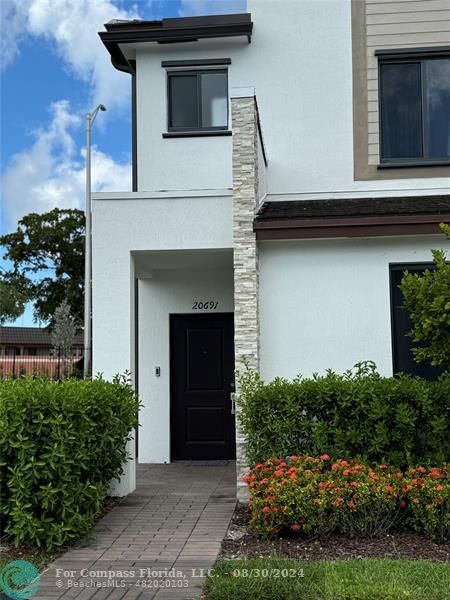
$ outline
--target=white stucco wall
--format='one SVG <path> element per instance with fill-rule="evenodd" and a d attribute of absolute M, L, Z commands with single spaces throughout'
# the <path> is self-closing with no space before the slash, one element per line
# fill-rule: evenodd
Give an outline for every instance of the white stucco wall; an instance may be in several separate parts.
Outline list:
<path fill-rule="evenodd" d="M 421 236 L 416 237 L 330 240 L 319 240 L 288 242 L 268 242 L 260 244 L 260 337 L 261 375 L 269 380 L 277 376 L 292 377 L 300 373 L 308 377 L 314 372 L 324 373 L 327 368 L 342 372 L 361 360 L 374 360 L 381 374 L 392 375 L 389 263 L 431 262 L 430 247 L 450 247 L 441 236 Z"/>
<path fill-rule="evenodd" d="M 154 462 L 158 463 L 170 461 L 170 369 L 169 314 L 234 312 L 233 291 L 233 276 L 230 253 L 230 268 L 209 270 L 173 270 L 155 271 L 153 278 L 139 281 L 139 388 L 140 398 L 144 405 L 140 414 L 141 427 L 139 433 L 139 462 Z M 218 308 L 212 311 L 192 310 L 195 300 L 213 300 L 218 302 Z M 161 372 L 160 377 L 155 376 L 155 366 L 160 366 Z"/>
<path fill-rule="evenodd" d="M 155 195 L 122 193 L 95 194 L 93 200 L 93 373 L 102 373 L 107 379 L 128 369 L 134 375 L 134 316 L 135 266 L 132 252 L 144 251 L 232 249 L 232 197 L 227 191 L 219 195 L 204 191 L 203 195 L 194 195 L 179 197 L 173 194 L 163 194 Z M 133 462 L 126 464 L 125 472 L 119 483 L 113 486 L 114 495 L 125 495 L 135 489 L 135 469 Z M 167 456 L 159 445 L 154 453 L 166 460 Z M 128 447 L 130 457 L 135 455 L 134 440 Z M 227 297 L 232 298 L 233 292 L 231 287 Z M 201 292 L 208 292 L 208 288 L 201 288 Z"/>
<path fill-rule="evenodd" d="M 375 182 L 353 182 L 352 49 L 350 0 L 248 0 L 247 9 L 252 15 L 254 30 L 251 45 L 243 38 L 216 39 L 182 44 L 137 44 L 138 177 L 140 190 L 224 188 L 231 188 L 231 137 L 163 139 L 161 134 L 166 131 L 167 113 L 166 70 L 160 66 L 162 60 L 226 57 L 232 60 L 229 70 L 229 90 L 236 87 L 255 87 L 264 139 L 268 155 L 267 190 L 270 194 L 304 194 L 341 192 L 346 195 L 376 190 L 399 191 L 446 188 L 450 184 L 448 178 L 386 180 Z"/>
<path fill-rule="evenodd" d="M 167 92 L 166 69 L 161 67 L 161 60 L 165 60 L 165 55 L 171 56 L 170 50 L 161 53 L 153 45 L 137 52 L 137 120 L 138 124 L 137 141 L 138 189 L 142 191 L 151 190 L 175 190 L 231 188 L 231 137 L 182 138 L 162 139 L 162 133 L 167 131 Z M 177 53 L 184 55 L 186 47 Z"/>
<path fill-rule="evenodd" d="M 93 204 L 93 372 L 102 372 L 108 377 L 132 368 L 130 351 L 131 346 L 133 279 L 131 251 L 144 250 L 166 250 L 232 248 L 232 211 L 231 196 L 162 197 L 149 198 L 145 195 L 116 194 L 112 200 L 112 194 L 95 194 Z"/>

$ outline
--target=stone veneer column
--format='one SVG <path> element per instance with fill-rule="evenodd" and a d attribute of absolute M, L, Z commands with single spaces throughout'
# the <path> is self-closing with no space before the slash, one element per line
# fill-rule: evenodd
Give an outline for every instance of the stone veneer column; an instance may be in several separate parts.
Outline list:
<path fill-rule="evenodd" d="M 236 373 L 241 372 L 246 369 L 259 370 L 259 322 L 258 299 L 258 256 L 256 238 L 253 228 L 253 221 L 258 199 L 258 151 L 257 112 L 254 94 L 231 98 L 233 139 L 232 160 L 233 184 L 233 226 L 234 248 L 234 311 Z M 248 498 L 248 488 L 241 480 L 248 467 L 245 457 L 245 440 L 239 425 L 238 415 L 236 415 L 236 450 L 237 496 L 239 501 L 246 502 Z"/>

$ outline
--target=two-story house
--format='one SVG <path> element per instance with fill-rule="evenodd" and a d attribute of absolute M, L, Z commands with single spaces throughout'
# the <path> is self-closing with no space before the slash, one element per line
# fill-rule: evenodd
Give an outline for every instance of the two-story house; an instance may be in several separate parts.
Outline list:
<path fill-rule="evenodd" d="M 450 8 L 448 0 L 249 0 L 246 14 L 140 21 L 110 21 L 100 35 L 115 67 L 130 74 L 132 91 L 133 191 L 93 195 L 93 368 L 108 376 L 130 369 L 143 405 L 136 442 L 139 462 L 166 462 L 178 459 L 237 459 L 238 495 L 242 495 L 243 439 L 235 420 L 232 396 L 235 369 L 257 368 L 265 379 L 324 371 L 328 368 L 341 372 L 362 360 L 374 360 L 383 375 L 416 368 L 408 350 L 407 323 L 397 285 L 404 270 L 422 269 L 431 261 L 430 248 L 448 246 L 437 224 L 450 221 Z M 118 493 L 127 493 L 134 488 L 134 463 L 129 463 Z"/>

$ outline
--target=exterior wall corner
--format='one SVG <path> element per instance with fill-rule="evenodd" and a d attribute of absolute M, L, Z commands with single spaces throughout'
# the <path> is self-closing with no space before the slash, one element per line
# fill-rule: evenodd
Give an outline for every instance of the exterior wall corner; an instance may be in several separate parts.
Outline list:
<path fill-rule="evenodd" d="M 255 234 L 253 230 L 253 220 L 258 201 L 258 142 L 256 102 L 254 96 L 232 98 L 233 149 L 232 154 L 233 178 L 233 220 L 235 308 L 235 357 L 237 374 L 246 369 L 259 371 L 259 327 L 258 286 L 259 282 L 258 269 L 258 252 Z M 240 502 L 248 502 L 248 489 L 243 481 L 243 477 L 248 468 L 245 453 L 245 437 L 240 427 L 238 414 L 236 420 L 236 449 L 237 497 Z"/>

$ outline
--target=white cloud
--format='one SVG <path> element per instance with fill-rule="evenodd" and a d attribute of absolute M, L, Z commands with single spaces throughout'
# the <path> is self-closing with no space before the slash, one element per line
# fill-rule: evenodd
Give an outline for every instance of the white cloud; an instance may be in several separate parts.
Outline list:
<path fill-rule="evenodd" d="M 101 102 L 112 108 L 125 106 L 129 98 L 130 88 L 129 76 L 118 71 L 112 67 L 108 53 L 101 42 L 97 32 L 104 30 L 103 24 L 112 19 L 126 19 L 139 18 L 136 5 L 130 4 L 127 10 L 119 8 L 110 0 L 0 0 L 2 7 L 6 6 L 6 11 L 2 18 L 6 40 L 2 39 L 2 44 L 6 49 L 6 64 L 10 64 L 18 52 L 19 43 L 24 31 L 31 36 L 44 37 L 54 43 L 56 50 L 69 70 L 86 84 L 90 104 L 94 105 Z"/>
<path fill-rule="evenodd" d="M 1 71 L 9 66 L 19 54 L 19 48 L 20 42 L 24 35 L 24 28 L 22 11 L 28 3 L 24 1 L 20 8 L 15 0 L 0 0 L 0 27 L 1 31 L 0 42 L 0 61 Z"/>
<path fill-rule="evenodd" d="M 52 120 L 48 128 L 35 132 L 35 140 L 31 147 L 13 156 L 9 165 L 6 169 L 2 181 L 4 218 L 9 227 L 14 227 L 18 219 L 30 212 L 44 212 L 55 207 L 66 208 L 72 207 L 83 208 L 85 199 L 85 174 L 84 151 L 77 148 L 73 136 L 74 130 L 82 124 L 82 118 L 71 113 L 68 101 L 62 100 L 51 105 Z M 92 191 L 128 191 L 131 186 L 131 165 L 117 163 L 109 156 L 94 147 L 92 153 Z"/>
<path fill-rule="evenodd" d="M 181 0 L 181 7 L 179 12 L 180 16 L 197 16 L 217 14 L 232 14 L 246 11 L 246 0 Z"/>

